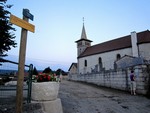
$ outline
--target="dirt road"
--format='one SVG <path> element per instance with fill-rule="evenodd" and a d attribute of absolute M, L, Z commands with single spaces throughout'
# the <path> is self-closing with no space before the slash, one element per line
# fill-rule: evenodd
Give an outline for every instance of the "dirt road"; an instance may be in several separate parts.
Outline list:
<path fill-rule="evenodd" d="M 147 98 L 140 95 L 133 96 L 128 93 L 128 92 L 119 91 L 106 88 L 97 87 L 95 86 L 82 83 L 64 80 L 60 83 L 59 99 L 60 97 L 61 99 L 64 113 L 149 113 L 150 111 L 150 99 L 147 99 Z"/>

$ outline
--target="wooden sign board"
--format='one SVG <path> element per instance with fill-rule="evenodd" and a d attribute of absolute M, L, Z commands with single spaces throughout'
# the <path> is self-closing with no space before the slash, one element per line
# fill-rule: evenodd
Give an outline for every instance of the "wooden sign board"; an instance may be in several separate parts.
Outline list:
<path fill-rule="evenodd" d="M 23 28 L 32 32 L 35 32 L 35 26 L 17 17 L 11 14 L 10 17 L 10 21 L 11 23 Z"/>

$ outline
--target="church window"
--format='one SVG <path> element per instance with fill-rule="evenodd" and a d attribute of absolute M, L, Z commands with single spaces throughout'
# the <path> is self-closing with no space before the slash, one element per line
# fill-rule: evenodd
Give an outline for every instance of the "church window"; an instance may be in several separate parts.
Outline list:
<path fill-rule="evenodd" d="M 78 46 L 81 46 L 82 44 L 82 42 L 78 42 Z"/>
<path fill-rule="evenodd" d="M 90 46 L 90 43 L 89 42 L 85 42 L 86 45 L 89 46 Z"/>
<path fill-rule="evenodd" d="M 83 53 L 82 52 L 82 49 L 80 47 L 79 54 Z"/>
<path fill-rule="evenodd" d="M 102 59 L 103 58 L 99 57 L 99 64 L 102 63 Z"/>
<path fill-rule="evenodd" d="M 100 71 L 102 68 L 102 58 L 100 56 L 98 60 Z"/>
<path fill-rule="evenodd" d="M 87 60 L 84 61 L 84 66 L 87 67 Z"/>
<path fill-rule="evenodd" d="M 121 57 L 121 55 L 119 54 L 117 54 L 116 58 L 118 61 Z"/>

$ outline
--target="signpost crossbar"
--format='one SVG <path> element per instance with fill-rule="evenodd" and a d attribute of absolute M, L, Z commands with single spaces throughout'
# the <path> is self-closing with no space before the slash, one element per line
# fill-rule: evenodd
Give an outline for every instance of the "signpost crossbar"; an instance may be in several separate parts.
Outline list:
<path fill-rule="evenodd" d="M 35 26 L 27 22 L 26 21 L 19 18 L 11 14 L 10 17 L 10 22 L 18 26 L 23 28 L 32 32 L 35 32 Z"/>

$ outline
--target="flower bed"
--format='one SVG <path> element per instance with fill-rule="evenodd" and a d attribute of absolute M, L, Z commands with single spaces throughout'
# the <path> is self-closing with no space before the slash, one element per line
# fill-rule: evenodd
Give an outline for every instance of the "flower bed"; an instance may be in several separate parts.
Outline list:
<path fill-rule="evenodd" d="M 36 82 L 46 82 L 53 81 L 57 81 L 57 77 L 56 74 L 42 73 L 37 74 L 39 75 L 33 75 L 33 81 Z"/>

